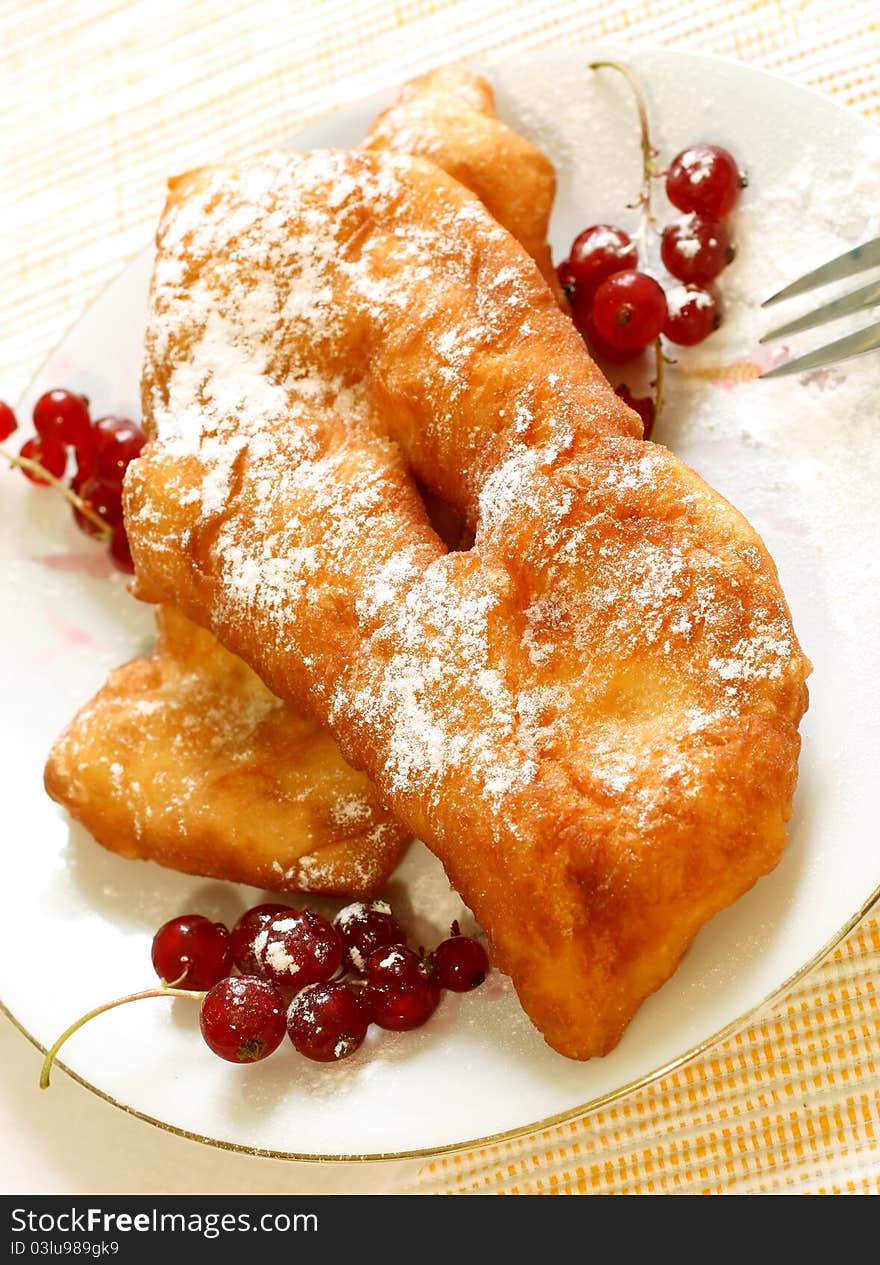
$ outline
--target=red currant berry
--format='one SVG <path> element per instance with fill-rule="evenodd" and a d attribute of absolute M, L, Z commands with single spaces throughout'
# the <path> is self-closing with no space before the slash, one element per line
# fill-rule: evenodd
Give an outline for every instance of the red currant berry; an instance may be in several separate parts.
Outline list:
<path fill-rule="evenodd" d="M 309 984 L 329 980 L 340 967 L 343 954 L 342 942 L 336 930 L 326 919 L 310 910 L 289 908 L 282 913 L 273 914 L 253 939 L 253 951 L 260 975 L 276 983 L 299 989 Z"/>
<path fill-rule="evenodd" d="M 673 159 L 666 176 L 666 193 L 671 203 L 684 212 L 694 212 L 711 219 L 720 219 L 728 215 L 735 205 L 744 182 L 743 178 L 732 155 L 722 148 L 702 143 L 686 148 Z"/>
<path fill-rule="evenodd" d="M 83 397 L 65 389 L 55 389 L 43 394 L 35 404 L 33 412 L 34 425 L 39 435 L 64 445 L 77 446 L 85 439 L 90 427 L 90 418 L 87 404 Z"/>
<path fill-rule="evenodd" d="M 17 422 L 15 414 L 11 407 L 3 401 L 0 401 L 0 442 L 5 441 L 17 428 Z"/>
<path fill-rule="evenodd" d="M 647 440 L 650 436 L 655 421 L 656 407 L 655 401 L 650 397 L 635 397 L 626 385 L 621 385 L 616 388 L 616 394 L 634 411 L 638 414 L 642 421 L 643 427 L 643 438 Z"/>
<path fill-rule="evenodd" d="M 134 565 L 127 533 L 124 524 L 119 524 L 113 531 L 110 541 L 109 551 L 113 562 L 117 569 L 128 574 L 134 574 Z"/>
<path fill-rule="evenodd" d="M 482 944 L 474 938 L 462 935 L 458 929 L 458 924 L 454 922 L 451 937 L 440 943 L 431 956 L 434 978 L 441 987 L 456 992 L 470 991 L 484 982 L 489 968 L 488 956 Z"/>
<path fill-rule="evenodd" d="M 572 273 L 569 260 L 565 258 L 556 268 L 557 279 L 561 287 L 570 301 L 572 300 L 575 292 L 575 282 L 573 273 Z"/>
<path fill-rule="evenodd" d="M 214 984 L 203 1000 L 200 1015 L 200 1028 L 205 1041 L 211 1050 L 225 1060 L 236 1063 L 251 1063 L 267 1057 L 280 1045 L 286 1031 L 284 998 L 277 987 L 267 981 L 251 977 L 228 977 Z"/>
<path fill-rule="evenodd" d="M 599 224 L 588 227 L 573 242 L 567 263 L 569 276 L 577 293 L 585 297 L 591 297 L 602 282 L 615 273 L 636 268 L 638 260 L 636 248 L 628 234 L 622 229 L 607 224 Z"/>
<path fill-rule="evenodd" d="M 590 352 L 594 359 L 611 363 L 625 363 L 636 359 L 644 349 L 624 350 L 611 346 L 596 330 L 592 317 L 592 296 L 585 297 L 576 291 L 571 300 L 571 313 L 573 322 L 586 343 Z"/>
<path fill-rule="evenodd" d="M 290 907 L 280 903 L 265 903 L 251 908 L 242 914 L 232 929 L 231 936 L 231 945 L 232 959 L 237 969 L 244 975 L 259 975 L 260 967 L 254 952 L 254 941 L 257 935 L 275 914 L 284 914 L 290 912 Z"/>
<path fill-rule="evenodd" d="M 706 219 L 691 213 L 663 229 L 661 244 L 661 255 L 664 265 L 671 274 L 681 281 L 703 286 L 712 281 L 733 260 L 734 252 L 726 226 L 719 221 Z"/>
<path fill-rule="evenodd" d="M 392 1030 L 406 1030 L 420 1026 L 430 1017 L 439 1002 L 440 990 L 432 975 L 430 964 L 420 955 L 402 945 L 376 949 L 367 960 L 367 985 L 364 991 L 364 1000 L 374 1021 L 381 1027 Z"/>
<path fill-rule="evenodd" d="M 294 1046 L 301 1054 L 315 1061 L 332 1062 L 346 1057 L 358 1049 L 364 1040 L 369 1023 L 369 1014 L 359 994 L 341 981 L 310 984 L 293 999 L 287 1013 L 287 1031 Z"/>
<path fill-rule="evenodd" d="M 342 940 L 345 952 L 343 961 L 345 968 L 357 974 L 365 974 L 368 957 L 373 951 L 384 946 L 405 945 L 406 936 L 388 904 L 379 900 L 368 903 L 355 902 L 340 910 L 332 922 Z"/>
<path fill-rule="evenodd" d="M 227 976 L 231 961 L 229 930 L 222 924 L 212 922 L 202 915 L 190 914 L 172 919 L 161 926 L 154 936 L 152 947 L 152 963 L 159 978 L 168 984 L 174 983 L 190 989 L 207 989 Z"/>
<path fill-rule="evenodd" d="M 77 491 L 82 500 L 86 502 L 91 510 L 101 518 L 111 529 L 122 525 L 123 514 L 121 486 L 91 477 L 78 484 Z M 74 507 L 73 514 L 78 526 L 88 535 L 98 535 L 100 529 L 78 509 Z"/>
<path fill-rule="evenodd" d="M 410 1030 L 424 1024 L 433 1013 L 439 1003 L 441 992 L 439 985 L 431 978 L 422 976 L 417 979 L 406 981 L 383 983 L 368 982 L 363 991 L 363 999 L 372 1020 L 379 1026 L 387 1030 L 398 1031 Z"/>
<path fill-rule="evenodd" d="M 431 976 L 430 967 L 423 956 L 400 944 L 378 948 L 367 957 L 366 974 L 370 984 L 388 984 L 417 983 Z"/>
<path fill-rule="evenodd" d="M 668 318 L 663 330 L 664 335 L 677 344 L 688 346 L 699 343 L 719 327 L 722 320 L 718 298 L 708 290 L 692 285 L 674 287 L 667 296 Z"/>
<path fill-rule="evenodd" d="M 111 482 L 121 483 L 128 465 L 139 455 L 146 442 L 146 437 L 140 427 L 128 419 L 109 416 L 98 419 L 93 425 L 87 448 L 90 452 L 95 476 Z"/>
<path fill-rule="evenodd" d="M 37 463 L 56 478 L 61 478 L 66 470 L 67 454 L 63 445 L 52 440 L 36 437 L 25 441 L 20 450 L 21 456 Z M 23 472 L 29 480 L 39 485 L 48 486 L 50 481 L 41 477 L 36 473 L 23 469 Z"/>
<path fill-rule="evenodd" d="M 592 307 L 592 319 L 597 333 L 611 346 L 630 351 L 642 350 L 659 336 L 667 317 L 666 299 L 662 288 L 656 280 L 642 272 L 630 270 L 616 273 L 602 282 L 595 294 Z"/>

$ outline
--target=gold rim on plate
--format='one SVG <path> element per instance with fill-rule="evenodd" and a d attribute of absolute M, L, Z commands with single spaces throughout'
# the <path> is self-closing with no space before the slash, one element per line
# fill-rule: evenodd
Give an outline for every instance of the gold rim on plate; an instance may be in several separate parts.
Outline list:
<path fill-rule="evenodd" d="M 261 1158 L 314 1163 L 356 1163 L 430 1159 L 507 1142 L 569 1122 L 576 1118 L 593 1113 L 629 1094 L 644 1088 L 681 1067 L 746 1026 L 748 1022 L 790 990 L 842 942 L 880 903 L 880 887 L 877 887 L 861 907 L 817 953 L 756 1005 L 695 1046 L 656 1069 L 613 1090 L 563 1112 L 498 1133 L 437 1147 L 405 1151 L 352 1154 L 317 1154 L 290 1152 L 249 1146 L 209 1137 L 169 1124 L 118 1100 L 96 1086 L 58 1059 L 54 1064 L 85 1089 L 104 1101 L 134 1117 L 176 1136 L 227 1151 Z M 47 1049 L 20 1022 L 0 999 L 0 1010 L 44 1057 Z"/>
<path fill-rule="evenodd" d="M 879 885 L 849 920 L 805 963 L 755 1005 L 694 1046 L 657 1068 L 606 1093 L 559 1113 L 497 1133 L 436 1147 L 396 1152 L 329 1154 L 298 1153 L 250 1146 L 205 1136 L 162 1121 L 112 1097 L 57 1058 L 54 1064 L 88 1092 L 131 1116 L 173 1135 L 229 1152 L 284 1161 L 316 1163 L 360 1163 L 431 1159 L 508 1142 L 561 1125 L 590 1114 L 650 1085 L 695 1059 L 742 1029 L 761 1012 L 771 1006 L 788 992 L 849 936 L 852 931 L 880 905 Z M 102 288 L 89 305 L 72 323 L 26 387 L 18 404 L 30 394 L 55 352 L 85 315 L 144 251 L 133 254 L 124 267 Z M 45 1057 L 46 1048 L 15 1016 L 0 998 L 0 1010 L 20 1033 Z M 837 101 L 806 85 L 796 84 L 797 88 L 849 114 Z M 675 50 L 695 60 L 727 63 L 728 58 L 687 50 Z M 750 65 L 749 70 L 763 77 L 777 80 L 783 77 Z M 305 124 L 301 130 L 306 131 L 320 120 Z"/>

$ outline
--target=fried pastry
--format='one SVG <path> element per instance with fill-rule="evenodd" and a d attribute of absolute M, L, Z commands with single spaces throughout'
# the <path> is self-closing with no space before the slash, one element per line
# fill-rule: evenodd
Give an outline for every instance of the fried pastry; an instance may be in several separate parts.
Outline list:
<path fill-rule="evenodd" d="M 155 652 L 116 669 L 96 697 L 78 713 L 52 750 L 44 773 L 47 790 L 106 847 L 129 857 L 151 859 L 191 874 L 225 878 L 275 890 L 305 890 L 333 894 L 373 894 L 389 875 L 409 834 L 382 806 L 368 778 L 345 763 L 330 733 L 270 694 L 257 676 L 210 635 L 169 606 L 157 610 L 158 636 Z"/>
<path fill-rule="evenodd" d="M 256 743 L 250 725 L 256 681 L 207 634 L 167 608 L 159 615 L 160 636 L 155 655 L 117 670 L 106 687 L 80 712 L 52 750 L 46 769 L 47 788 L 108 848 L 186 871 L 284 890 L 310 890 L 359 895 L 374 891 L 387 878 L 409 834 L 380 808 L 375 792 L 344 761 L 325 731 L 289 704 L 271 726 L 261 726 Z M 364 144 L 427 154 L 483 197 L 538 261 L 556 286 L 545 236 L 555 190 L 555 171 L 543 154 L 496 119 L 491 89 L 483 78 L 461 68 L 433 72 L 405 87 L 395 105 L 378 120 Z M 254 779 L 229 780 L 230 735 L 244 734 L 246 745 L 235 768 L 260 765 L 269 771 L 263 783 L 274 812 L 241 817 L 254 807 L 244 789 L 256 787 Z M 433 526 L 451 548 L 473 543 L 459 515 L 424 486 L 420 490 Z M 222 818 L 200 807 L 197 794 L 217 784 L 225 788 Z M 174 768 L 164 768 L 162 750 L 186 729 L 188 739 L 173 742 Z M 210 699 L 210 708 L 197 707 L 182 729 L 183 708 Z M 162 686 L 157 696 L 144 696 L 159 681 Z M 200 734 L 197 727 L 203 716 L 211 718 Z M 298 766 L 281 771 L 295 756 Z M 177 807 L 166 812 L 169 795 Z M 180 698 L 172 691 L 183 680 Z"/>
<path fill-rule="evenodd" d="M 566 306 L 553 264 L 547 237 L 556 188 L 556 172 L 547 155 L 496 117 L 493 91 L 486 79 L 464 68 L 452 66 L 434 70 L 406 84 L 393 104 L 376 119 L 362 144 L 365 149 L 387 149 L 429 159 L 477 195 L 489 211 L 521 244 L 533 258 L 559 301 Z"/>
<path fill-rule="evenodd" d="M 348 760 L 369 775 L 397 817 L 433 849 L 487 933 L 496 965 L 511 975 L 525 1009 L 552 1047 L 577 1059 L 608 1052 L 643 999 L 667 979 L 700 926 L 772 868 L 782 852 L 794 785 L 807 670 L 772 561 L 744 518 L 669 451 L 641 440 L 638 420 L 611 391 L 528 255 L 463 186 L 424 161 L 383 152 L 273 155 L 241 166 L 201 170 L 174 182 L 159 234 L 148 327 L 142 402 L 151 442 L 127 472 L 125 496 L 139 597 L 174 602 L 253 666 L 271 690 L 330 726 Z M 476 532 L 472 550 L 448 553 L 427 520 L 414 478 L 457 508 Z"/>

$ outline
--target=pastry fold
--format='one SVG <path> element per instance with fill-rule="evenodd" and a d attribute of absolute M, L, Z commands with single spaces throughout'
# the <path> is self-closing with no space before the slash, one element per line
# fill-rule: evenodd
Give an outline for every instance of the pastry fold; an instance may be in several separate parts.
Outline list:
<path fill-rule="evenodd" d="M 460 183 L 423 160 L 387 151 L 269 155 L 244 165 L 199 170 L 174 182 L 159 232 L 143 381 L 144 416 L 151 441 L 126 477 L 126 512 L 140 598 L 173 603 L 251 665 L 273 692 L 331 729 L 349 763 L 367 773 L 396 817 L 430 846 L 488 934 L 495 963 L 511 975 L 524 1007 L 552 1047 L 581 1059 L 610 1050 L 642 1000 L 668 977 L 701 924 L 777 863 L 794 787 L 807 670 L 772 561 L 744 518 L 669 451 L 641 440 L 638 420 L 611 391 L 526 251 Z M 458 510 L 476 534 L 471 550 L 449 553 L 428 522 L 415 479 Z"/>
<path fill-rule="evenodd" d="M 78 713 L 50 751 L 45 772 L 46 789 L 108 849 L 189 872 L 271 888 L 361 896 L 374 893 L 391 873 L 409 834 L 381 805 L 366 777 L 346 764 L 329 733 L 297 707 L 277 704 L 246 666 L 167 604 L 158 611 L 159 638 L 153 655 L 118 668 L 98 695 Z M 546 235 L 555 189 L 555 172 L 544 154 L 497 119 L 491 87 L 482 77 L 461 68 L 443 68 L 410 82 L 369 132 L 363 147 L 398 149 L 427 156 L 471 187 L 540 263 L 547 277 L 556 286 Z M 461 517 L 426 488 L 421 489 L 432 523 L 451 547 L 462 544 Z M 266 723 L 254 713 L 257 701 L 271 719 Z"/>
<path fill-rule="evenodd" d="M 485 78 L 461 67 L 451 66 L 434 70 L 407 83 L 391 106 L 376 118 L 361 148 L 385 149 L 428 159 L 475 194 L 498 223 L 504 226 L 534 259 L 561 306 L 567 306 L 552 261 L 548 238 L 549 223 L 556 191 L 556 171 L 545 153 L 496 117 L 493 89 Z"/>

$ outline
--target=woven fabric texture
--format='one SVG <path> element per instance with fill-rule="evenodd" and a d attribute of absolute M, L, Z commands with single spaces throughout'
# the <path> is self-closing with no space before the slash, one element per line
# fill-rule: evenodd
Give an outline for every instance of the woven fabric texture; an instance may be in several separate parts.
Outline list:
<path fill-rule="evenodd" d="M 152 233 L 169 173 L 270 145 L 337 106 L 444 61 L 603 38 L 629 39 L 722 54 L 768 68 L 822 91 L 880 123 L 880 13 L 874 0 L 755 0 L 751 3 L 655 0 L 649 5 L 575 0 L 458 0 L 328 0 L 309 3 L 152 0 L 1 0 L 0 51 L 4 100 L 0 147 L 0 271 L 5 289 L 0 319 L 0 396 L 14 401 L 66 328 Z M 426 1164 L 410 1190 L 422 1192 L 553 1193 L 626 1192 L 880 1192 L 880 1026 L 877 994 L 880 977 L 880 919 L 871 916 L 791 993 L 739 1035 L 663 1079 L 586 1118 L 508 1143 Z"/>

